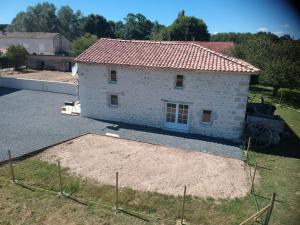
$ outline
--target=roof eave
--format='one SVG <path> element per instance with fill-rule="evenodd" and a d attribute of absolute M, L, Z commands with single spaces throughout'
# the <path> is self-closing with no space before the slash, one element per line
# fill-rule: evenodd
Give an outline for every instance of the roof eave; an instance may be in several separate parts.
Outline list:
<path fill-rule="evenodd" d="M 74 59 L 74 62 L 85 64 L 102 65 L 109 66 L 109 65 L 113 66 L 117 66 L 134 67 L 143 68 L 162 69 L 181 70 L 198 72 L 217 73 L 231 73 L 240 74 L 255 75 L 259 75 L 259 71 L 261 70 L 255 71 L 248 71 L 250 72 L 244 71 L 230 71 L 212 70 L 203 70 L 195 69 L 177 68 L 165 67 L 151 66 L 135 65 L 125 64 L 107 63 L 103 63 L 86 61 L 82 61 L 77 59 L 79 56 Z"/>

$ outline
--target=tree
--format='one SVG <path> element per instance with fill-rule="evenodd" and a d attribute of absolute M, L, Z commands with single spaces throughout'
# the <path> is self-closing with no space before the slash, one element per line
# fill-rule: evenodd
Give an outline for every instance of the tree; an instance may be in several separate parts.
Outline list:
<path fill-rule="evenodd" d="M 266 65 L 262 73 L 261 80 L 260 78 L 261 83 L 266 84 L 273 87 L 273 95 L 277 95 L 279 89 L 284 87 L 289 88 L 294 88 L 299 87 L 300 83 L 299 82 L 299 65 L 296 64 L 290 60 L 286 58 L 275 58 L 267 64 Z M 298 76 L 298 80 L 297 82 L 297 78 Z"/>
<path fill-rule="evenodd" d="M 151 37 L 152 40 L 165 40 L 168 38 L 163 34 L 165 34 L 166 28 L 165 26 L 161 24 L 157 21 L 156 20 L 153 24 L 152 32 Z"/>
<path fill-rule="evenodd" d="M 74 13 L 74 11 L 68 6 L 62 6 L 58 11 L 57 15 L 58 25 L 58 29 L 60 33 L 70 40 L 72 40 L 82 35 L 84 31 L 83 24 L 83 17 L 81 11 L 79 10 Z"/>
<path fill-rule="evenodd" d="M 77 56 L 87 49 L 88 48 L 97 41 L 97 36 L 89 34 L 85 34 L 84 36 L 78 38 L 71 42 L 71 52 L 70 52 L 72 56 Z"/>
<path fill-rule="evenodd" d="M 125 19 L 124 34 L 124 38 L 127 39 L 145 40 L 149 40 L 151 38 L 151 34 L 153 25 L 151 21 L 147 19 L 144 15 L 138 13 L 138 14 L 129 13 Z"/>
<path fill-rule="evenodd" d="M 97 35 L 97 37 L 110 37 L 114 36 L 113 32 L 113 28 L 112 26 L 103 16 L 91 14 L 92 15 L 87 16 L 86 20 L 85 18 L 85 23 L 84 28 L 85 32 L 92 34 Z"/>
<path fill-rule="evenodd" d="M 6 29 L 7 29 L 8 25 L 9 24 L 0 24 L 0 30 L 3 31 Z"/>
<path fill-rule="evenodd" d="M 19 12 L 14 19 L 13 19 L 11 24 L 8 29 L 10 31 L 14 31 L 25 32 L 29 30 L 30 24 L 30 19 L 26 12 Z"/>
<path fill-rule="evenodd" d="M 124 32 L 125 26 L 123 22 L 122 21 L 118 21 L 112 24 L 111 25 L 113 29 L 114 37 L 116 38 L 123 39 L 124 37 Z"/>
<path fill-rule="evenodd" d="M 27 12 L 22 12 L 18 13 L 16 17 L 14 18 L 10 27 L 10 30 L 15 31 L 38 32 L 55 32 L 58 30 L 57 27 L 57 18 L 55 13 L 56 11 L 56 7 L 51 3 L 39 3 L 35 6 L 31 6 L 25 11 Z"/>
<path fill-rule="evenodd" d="M 247 39 L 253 36 L 253 34 L 249 33 L 241 33 L 230 32 L 226 33 L 219 33 L 212 35 L 211 34 L 210 41 L 219 42 L 226 42 L 228 41 L 237 43 L 237 44 L 245 42 Z"/>
<path fill-rule="evenodd" d="M 21 45 L 11 45 L 7 50 L 7 57 L 10 64 L 13 65 L 16 70 L 20 70 L 20 67 L 23 66 L 27 59 L 28 54 L 29 54 L 27 50 Z"/>
<path fill-rule="evenodd" d="M 273 95 L 276 95 L 280 88 L 296 88 L 300 86 L 300 42 L 288 39 L 280 39 L 273 36 L 267 33 L 257 33 L 240 44 L 235 47 L 234 51 L 234 55 L 247 61 L 261 69 L 261 72 L 259 78 L 259 82 L 265 85 L 273 87 Z"/>
<path fill-rule="evenodd" d="M 173 23 L 168 29 L 170 40 L 176 40 L 189 41 L 193 40 L 200 41 L 208 41 L 210 37 L 210 35 L 208 31 L 207 26 L 204 21 L 193 16 L 185 16 L 185 11 L 180 11 L 176 19 Z"/>

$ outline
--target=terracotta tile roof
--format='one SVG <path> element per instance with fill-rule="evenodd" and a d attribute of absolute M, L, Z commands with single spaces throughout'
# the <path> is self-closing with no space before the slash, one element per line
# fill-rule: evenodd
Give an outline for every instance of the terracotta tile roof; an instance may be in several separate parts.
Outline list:
<path fill-rule="evenodd" d="M 75 59 L 75 61 L 85 63 L 111 64 L 132 66 L 153 67 L 160 68 L 181 69 L 203 71 L 237 72 L 257 74 L 259 70 L 247 62 L 213 51 L 191 42 L 184 43 L 180 42 L 163 42 L 149 41 L 127 40 L 112 39 L 102 38 Z"/>
<path fill-rule="evenodd" d="M 225 50 L 234 47 L 234 42 L 208 42 L 196 41 L 190 42 L 192 41 L 184 42 L 181 41 L 181 43 L 193 43 L 209 49 L 214 51 L 222 53 Z"/>

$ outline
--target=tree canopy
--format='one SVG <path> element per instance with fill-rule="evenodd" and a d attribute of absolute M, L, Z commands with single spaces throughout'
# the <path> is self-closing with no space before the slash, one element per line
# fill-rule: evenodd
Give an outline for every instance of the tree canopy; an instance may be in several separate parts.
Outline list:
<path fill-rule="evenodd" d="M 59 32 L 61 33 L 71 40 L 82 35 L 84 33 L 83 28 L 83 17 L 80 11 L 74 13 L 72 9 L 68 6 L 63 6 L 57 11 L 54 4 L 45 2 L 46 3 L 38 3 L 37 5 L 28 7 L 26 11 L 19 12 L 13 20 L 11 24 L 8 28 L 10 31 L 33 32 Z"/>
<path fill-rule="evenodd" d="M 84 31 L 83 30 L 84 23 L 83 25 L 83 16 L 80 10 L 79 10 L 75 12 L 68 6 L 62 6 L 58 11 L 57 16 L 58 26 L 57 24 L 58 30 L 58 32 L 62 34 L 67 38 L 70 40 L 74 39 L 74 37 L 77 37 L 83 35 Z"/>
<path fill-rule="evenodd" d="M 184 11 L 181 11 L 178 15 L 178 16 L 174 22 L 169 28 L 168 26 L 169 38 L 171 40 L 179 40 L 190 41 L 194 40 L 199 41 L 209 41 L 210 35 L 208 31 L 207 26 L 204 21 L 193 16 L 186 16 Z"/>
<path fill-rule="evenodd" d="M 61 6 L 58 10 L 53 3 L 44 2 L 33 6 L 29 6 L 26 11 L 19 12 L 13 20 L 9 27 L 9 31 L 36 32 L 58 32 L 62 34 L 71 41 L 87 33 L 95 35 L 99 38 L 104 37 L 128 39 L 149 40 L 149 39 L 160 40 L 197 40 L 208 41 L 210 36 L 206 25 L 204 21 L 198 18 L 191 16 L 186 16 L 184 11 L 179 12 L 178 16 L 170 26 L 161 25 L 157 20 L 153 22 L 140 13 L 130 13 L 125 17 L 123 21 L 109 21 L 104 16 L 96 14 L 92 14 L 85 16 L 79 10 L 75 12 L 68 6 Z"/>
<path fill-rule="evenodd" d="M 45 2 L 46 3 L 39 3 L 35 6 L 32 6 L 28 7 L 26 12 L 22 12 L 18 13 L 16 17 L 13 20 L 11 24 L 10 29 L 13 31 L 17 31 L 40 32 L 57 32 L 58 30 L 58 26 L 56 14 L 56 8 L 54 4 Z"/>
<path fill-rule="evenodd" d="M 113 31 L 113 27 L 103 16 L 91 14 L 85 18 L 84 29 L 85 32 L 95 35 L 98 37 L 112 37 L 114 36 Z"/>
<path fill-rule="evenodd" d="M 154 24 L 143 15 L 138 13 L 138 14 L 129 13 L 125 19 L 124 32 L 124 38 L 126 39 L 130 39 L 145 40 L 150 39 L 152 31 L 153 25 Z"/>
<path fill-rule="evenodd" d="M 71 42 L 71 49 L 70 54 L 73 56 L 78 56 L 80 54 L 97 41 L 97 36 L 86 33 L 84 36 L 78 38 Z"/>
<path fill-rule="evenodd" d="M 273 93 L 275 96 L 280 88 L 298 88 L 300 85 L 300 41 L 293 40 L 288 37 L 278 37 L 275 35 L 268 33 L 258 33 L 256 34 L 251 34 L 234 48 L 233 53 L 235 57 L 241 58 L 261 69 L 261 72 L 259 78 L 259 82 L 268 86 L 272 86 L 274 91 Z"/>

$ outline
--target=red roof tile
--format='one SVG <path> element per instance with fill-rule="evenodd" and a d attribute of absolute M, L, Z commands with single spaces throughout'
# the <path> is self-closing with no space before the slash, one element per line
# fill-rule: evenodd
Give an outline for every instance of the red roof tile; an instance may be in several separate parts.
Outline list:
<path fill-rule="evenodd" d="M 235 47 L 234 46 L 234 42 L 210 42 L 194 41 L 180 41 L 180 43 L 193 43 L 209 49 L 214 51 L 222 53 L 223 51 L 227 49 Z"/>
<path fill-rule="evenodd" d="M 75 59 L 75 61 L 80 62 L 104 64 L 112 64 L 132 66 L 154 67 L 176 69 L 182 69 L 204 71 L 238 72 L 245 73 L 258 73 L 259 69 L 244 61 L 213 51 L 191 42 L 163 42 L 149 41 L 127 40 L 112 39 L 102 38 Z"/>

